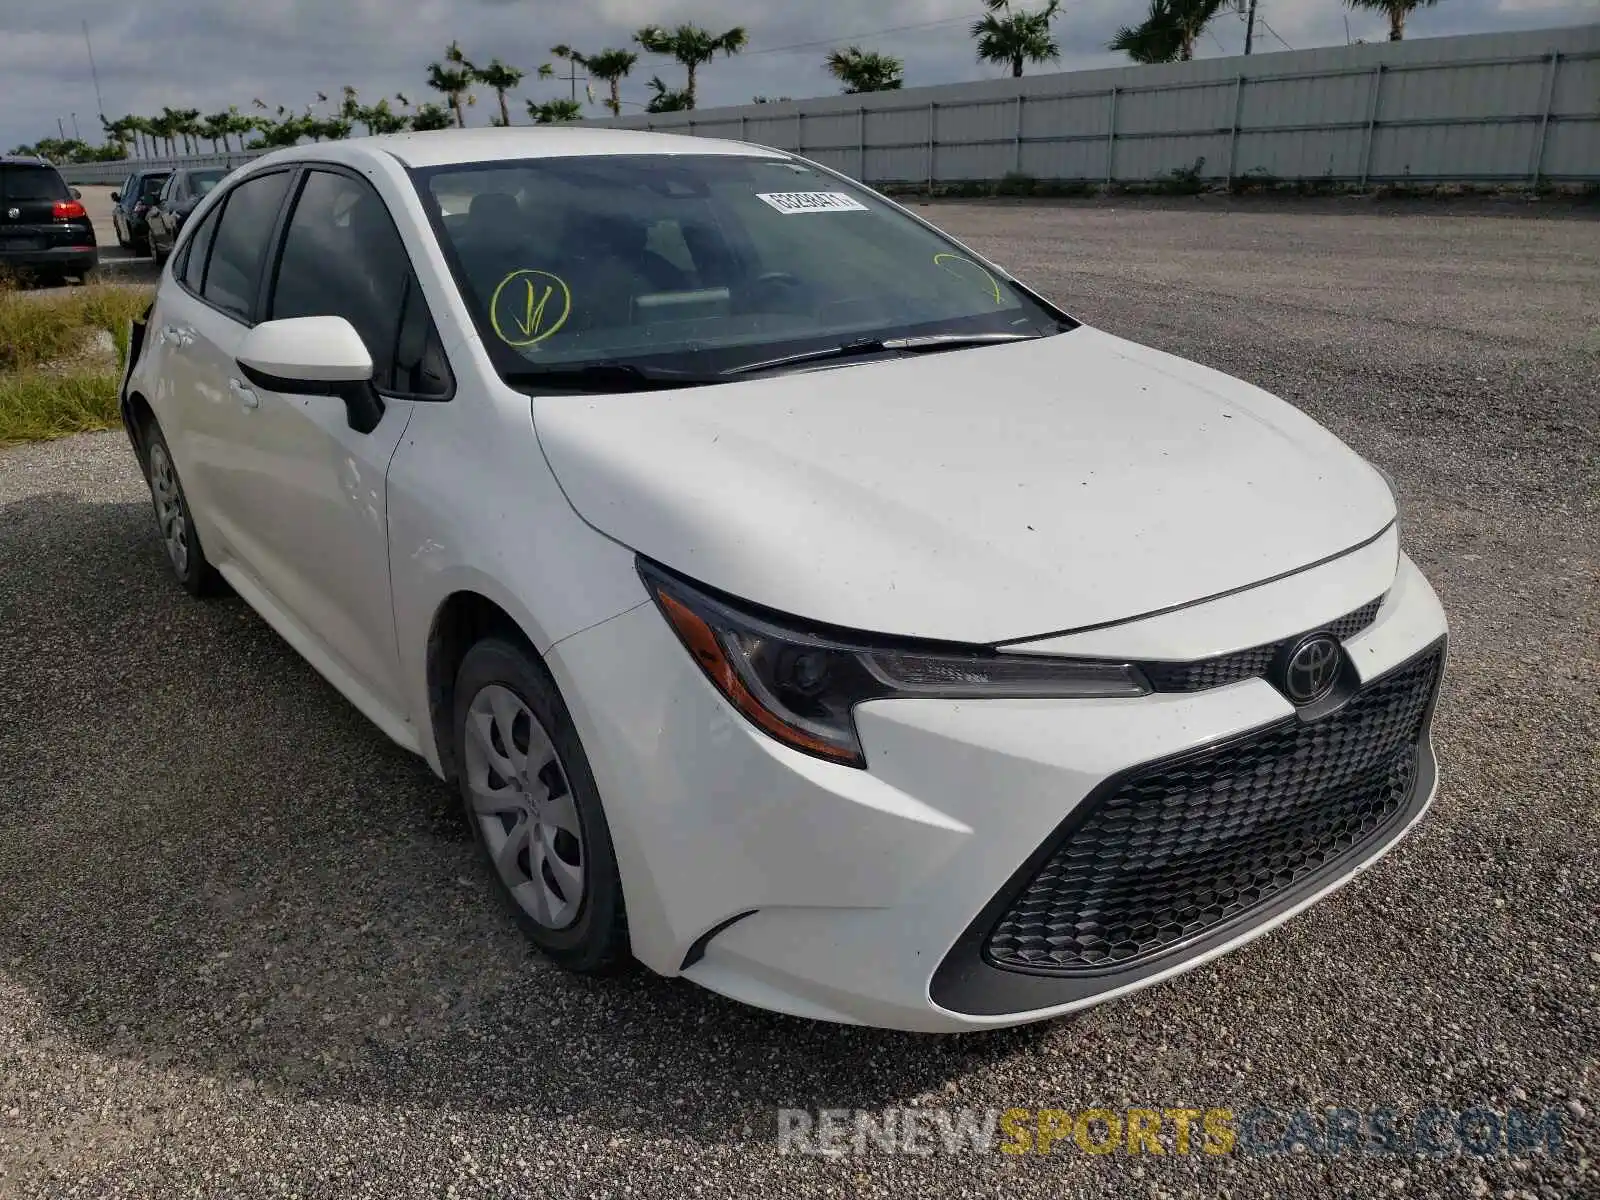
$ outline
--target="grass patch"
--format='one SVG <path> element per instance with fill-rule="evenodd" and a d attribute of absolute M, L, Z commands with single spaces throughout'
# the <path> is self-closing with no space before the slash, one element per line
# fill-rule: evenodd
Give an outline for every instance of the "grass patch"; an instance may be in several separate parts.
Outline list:
<path fill-rule="evenodd" d="M 128 323 L 144 310 L 150 299 L 150 289 L 100 285 L 50 291 L 31 291 L 0 283 L 0 372 L 21 372 L 42 364 L 68 360 L 81 352 L 87 339 L 97 330 L 107 330 L 116 342 L 119 356 L 125 354 Z"/>
<path fill-rule="evenodd" d="M 101 285 L 49 291 L 29 290 L 0 280 L 0 446 L 116 427 L 120 422 L 118 407 L 120 365 L 126 358 L 129 322 L 146 308 L 151 289 Z M 110 334 L 116 348 L 115 361 L 93 345 L 100 330 Z"/>
<path fill-rule="evenodd" d="M 120 424 L 118 405 L 119 374 L 107 371 L 59 375 L 33 371 L 0 375 L 0 447 L 116 427 Z"/>

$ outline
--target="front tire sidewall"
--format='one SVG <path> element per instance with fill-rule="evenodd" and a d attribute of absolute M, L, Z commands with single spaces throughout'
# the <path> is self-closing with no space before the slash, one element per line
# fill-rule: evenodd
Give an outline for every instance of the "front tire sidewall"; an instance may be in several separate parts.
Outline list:
<path fill-rule="evenodd" d="M 491 864 L 489 872 L 522 931 L 545 955 L 568 969 L 589 973 L 608 971 L 626 964 L 628 953 L 623 899 L 615 853 L 596 784 L 581 743 L 563 701 L 547 671 L 524 647 L 498 637 L 479 641 L 465 656 L 456 679 L 452 719 L 459 794 L 473 835 L 488 861 L 489 850 L 473 807 L 464 764 L 467 714 L 473 698 L 491 683 L 503 686 L 521 698 L 550 738 L 561 760 L 581 826 L 586 854 L 584 894 L 577 920 L 559 931 L 540 925 L 526 914 L 507 891 Z"/>

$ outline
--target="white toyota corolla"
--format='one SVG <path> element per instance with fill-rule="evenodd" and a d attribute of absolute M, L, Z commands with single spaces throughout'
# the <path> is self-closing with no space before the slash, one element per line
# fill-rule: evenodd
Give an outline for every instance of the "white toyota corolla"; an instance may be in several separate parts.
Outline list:
<path fill-rule="evenodd" d="M 1394 495 L 1384 476 L 1298 410 L 1237 379 L 1083 326 L 1009 274 L 891 202 L 814 163 L 752 145 L 632 132 L 562 129 L 453 131 L 297 147 L 257 159 L 221 184 L 188 221 L 131 351 L 122 407 L 177 578 L 198 596 L 224 580 L 364 714 L 453 783 L 527 937 L 559 964 L 592 972 L 632 958 L 751 1004 L 823 1019 L 939 1032 L 1038 1020 L 1118 996 L 1195 966 L 1270 929 L 1376 861 L 1422 816 L 1436 786 L 1429 725 L 1444 666 L 1446 620 L 1430 586 L 1400 548 Z"/>

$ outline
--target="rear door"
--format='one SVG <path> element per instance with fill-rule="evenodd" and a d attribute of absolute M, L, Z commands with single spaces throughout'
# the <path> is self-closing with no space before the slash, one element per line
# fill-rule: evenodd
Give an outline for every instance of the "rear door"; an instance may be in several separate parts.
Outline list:
<path fill-rule="evenodd" d="M 232 188 L 190 242 L 182 261 L 175 260 L 172 272 L 180 287 L 163 289 L 174 300 L 163 303 L 155 337 L 168 339 L 169 368 L 185 446 L 178 464 L 192 501 L 203 507 L 202 532 L 213 531 L 217 559 L 250 557 L 252 526 L 247 501 L 240 496 L 239 479 L 261 466 L 262 454 L 252 441 L 255 431 L 248 417 L 255 398 L 242 383 L 236 361 L 239 346 L 257 316 L 263 269 L 293 172 L 281 169 L 248 177 Z"/>
<path fill-rule="evenodd" d="M 54 207 L 57 201 L 71 200 L 70 190 L 53 167 L 41 164 L 0 162 L 0 250 L 16 253 L 46 250 L 60 232 L 54 222 Z"/>

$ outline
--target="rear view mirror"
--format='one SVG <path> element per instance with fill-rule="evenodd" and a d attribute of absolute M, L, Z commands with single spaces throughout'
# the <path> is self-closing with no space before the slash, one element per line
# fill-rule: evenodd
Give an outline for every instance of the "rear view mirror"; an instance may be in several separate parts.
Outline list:
<path fill-rule="evenodd" d="M 267 321 L 252 327 L 240 347 L 236 361 L 247 379 L 258 388 L 287 394 L 336 396 L 345 402 L 350 428 L 366 434 L 376 427 L 384 411 L 383 404 L 372 384 L 373 364 L 364 342 L 349 321 L 340 316 L 314 316 Z"/>

